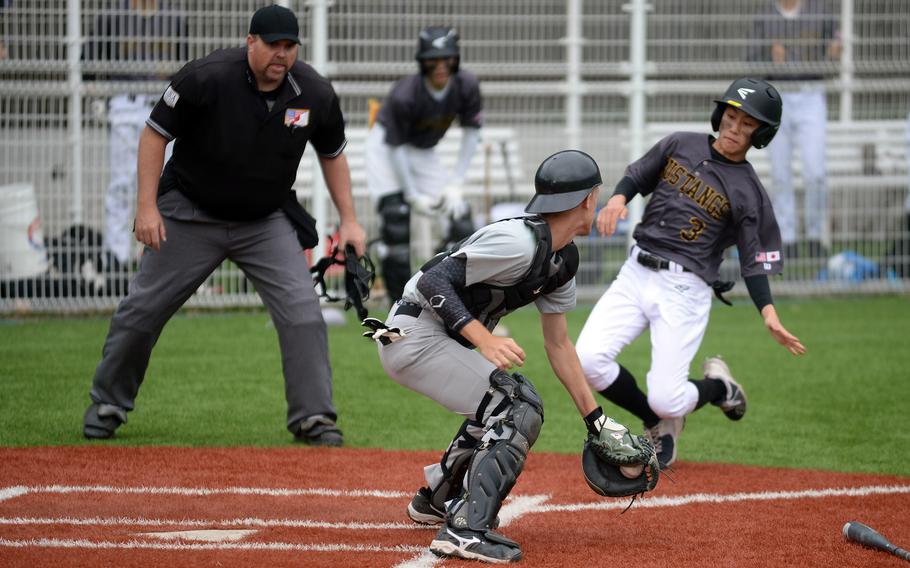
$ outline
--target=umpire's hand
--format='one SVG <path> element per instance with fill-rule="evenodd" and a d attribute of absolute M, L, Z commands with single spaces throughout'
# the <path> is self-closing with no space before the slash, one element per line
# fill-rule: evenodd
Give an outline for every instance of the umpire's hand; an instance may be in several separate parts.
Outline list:
<path fill-rule="evenodd" d="M 137 206 L 137 213 L 134 222 L 134 229 L 137 240 L 156 251 L 160 251 L 160 242 L 166 242 L 166 232 L 164 223 L 156 204 L 144 205 Z"/>
<path fill-rule="evenodd" d="M 366 255 L 366 234 L 360 224 L 355 220 L 347 220 L 340 223 L 339 230 L 339 249 L 344 250 L 345 245 L 349 244 L 353 246 L 359 257 Z"/>

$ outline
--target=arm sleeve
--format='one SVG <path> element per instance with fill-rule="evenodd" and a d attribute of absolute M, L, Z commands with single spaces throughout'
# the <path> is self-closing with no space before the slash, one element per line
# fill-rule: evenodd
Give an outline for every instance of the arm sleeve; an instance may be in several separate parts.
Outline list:
<path fill-rule="evenodd" d="M 752 300 L 759 312 L 767 305 L 773 304 L 773 300 L 770 288 L 768 277 L 762 273 L 757 275 L 749 276 L 744 278 L 747 289 Z"/>
<path fill-rule="evenodd" d="M 314 148 L 319 155 L 325 157 L 336 157 L 342 152 L 347 142 L 345 137 L 344 120 L 337 95 L 333 91 L 329 103 L 325 117 L 319 123 L 319 128 L 312 134 L 311 141 Z"/>
<path fill-rule="evenodd" d="M 460 182 L 464 180 L 480 139 L 480 128 L 464 128 L 457 162 L 454 171 L 454 178 Z"/>
<path fill-rule="evenodd" d="M 420 277 L 417 283 L 417 289 L 429 302 L 435 312 L 444 322 L 449 329 L 458 332 L 474 318 L 461 300 L 456 291 L 465 287 L 466 277 L 466 259 L 449 256 L 434 266 Z"/>
<path fill-rule="evenodd" d="M 629 203 L 640 191 L 630 176 L 624 176 L 617 185 L 612 195 L 623 195 L 626 199 L 626 203 Z"/>

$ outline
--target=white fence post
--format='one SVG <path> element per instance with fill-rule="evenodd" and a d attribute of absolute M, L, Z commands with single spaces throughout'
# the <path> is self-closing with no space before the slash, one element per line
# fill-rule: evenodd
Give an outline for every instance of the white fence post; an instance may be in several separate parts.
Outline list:
<path fill-rule="evenodd" d="M 580 145 L 582 122 L 581 101 L 583 93 L 583 86 L 581 78 L 582 29 L 581 24 L 583 0 L 568 0 L 567 7 L 566 37 L 565 41 L 566 49 L 566 140 L 567 148 L 578 149 Z"/>
<path fill-rule="evenodd" d="M 852 110 L 854 83 L 854 72 L 855 68 L 853 51 L 854 41 L 853 29 L 854 25 L 854 0 L 842 0 L 841 15 L 841 36 L 842 46 L 840 80 L 843 89 L 840 100 L 840 122 L 847 122 L 852 121 Z"/>
<path fill-rule="evenodd" d="M 322 76 L 328 76 L 328 8 L 331 0 L 308 0 L 310 21 L 311 64 Z M 313 166 L 311 202 L 312 214 L 317 221 L 317 228 L 320 244 L 316 247 L 318 252 L 325 243 L 328 216 L 327 197 L 327 190 L 318 158 L 313 161 Z"/>
<path fill-rule="evenodd" d="M 631 12 L 630 27 L 629 98 L 629 115 L 628 119 L 629 137 L 629 162 L 639 159 L 644 150 L 644 132 L 646 125 L 645 107 L 646 103 L 646 45 L 647 40 L 646 13 L 650 7 L 645 0 L 634 0 L 629 4 L 624 5 L 623 9 Z M 631 248 L 633 243 L 632 228 L 640 221 L 643 211 L 643 199 L 635 199 L 629 205 L 627 248 Z"/>
<path fill-rule="evenodd" d="M 81 8 L 79 0 L 67 0 L 67 40 L 68 84 L 69 96 L 68 131 L 71 154 L 70 182 L 71 186 L 71 205 L 70 218 L 73 223 L 81 223 L 83 219 L 82 175 L 83 171 L 82 154 L 82 96 L 81 59 Z"/>

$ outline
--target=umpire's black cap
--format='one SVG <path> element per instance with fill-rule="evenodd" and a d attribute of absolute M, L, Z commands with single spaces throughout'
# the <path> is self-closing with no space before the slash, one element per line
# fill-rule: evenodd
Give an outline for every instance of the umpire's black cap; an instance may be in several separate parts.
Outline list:
<path fill-rule="evenodd" d="M 603 183 L 598 165 L 590 155 L 578 150 L 565 150 L 556 153 L 545 159 L 540 165 L 535 176 L 535 194 L 524 210 L 529 213 L 552 213 L 570 210 L 580 204 L 590 192 Z"/>
<path fill-rule="evenodd" d="M 264 42 L 271 43 L 282 40 L 290 40 L 300 45 L 298 20 L 290 9 L 277 5 L 271 5 L 259 9 L 254 14 L 250 22 L 249 35 L 259 35 Z"/>

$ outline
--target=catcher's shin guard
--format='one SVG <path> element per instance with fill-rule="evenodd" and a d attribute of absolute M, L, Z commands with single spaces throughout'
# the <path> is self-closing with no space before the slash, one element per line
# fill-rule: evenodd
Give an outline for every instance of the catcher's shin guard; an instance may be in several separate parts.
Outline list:
<path fill-rule="evenodd" d="M 529 450 L 538 437 L 543 421 L 543 409 L 542 402 L 531 382 L 517 373 L 513 375 L 497 370 L 490 376 L 491 388 L 484 400 L 488 404 L 494 397 L 492 393 L 498 392 L 504 397 L 488 415 L 488 429 L 483 442 L 474 452 L 465 481 L 465 494 L 453 504 L 449 512 L 450 523 L 456 528 L 466 528 L 476 531 L 487 531 L 492 528 L 503 500 L 509 494 L 522 470 Z M 482 402 L 477 414 L 484 414 L 487 405 Z"/>
<path fill-rule="evenodd" d="M 482 434 L 482 424 L 472 420 L 465 420 L 439 463 L 429 467 L 427 473 L 427 479 L 430 484 L 432 506 L 439 510 L 445 511 L 447 502 L 457 497 L 463 489 L 463 481 L 472 456 Z M 430 467 L 434 472 L 430 475 Z"/>

